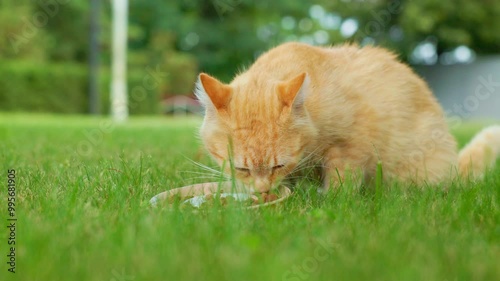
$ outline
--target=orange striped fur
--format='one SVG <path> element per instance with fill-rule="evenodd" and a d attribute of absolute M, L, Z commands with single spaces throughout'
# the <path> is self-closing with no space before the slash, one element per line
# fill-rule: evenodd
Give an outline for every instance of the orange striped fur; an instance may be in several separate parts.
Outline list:
<path fill-rule="evenodd" d="M 385 179 L 397 178 L 406 181 L 435 184 L 453 178 L 457 172 L 458 160 L 456 142 L 449 132 L 442 109 L 424 81 L 414 74 L 408 66 L 399 62 L 395 55 L 381 48 L 349 46 L 329 47 L 315 47 L 298 43 L 286 43 L 275 48 L 262 55 L 248 70 L 238 75 L 227 85 L 204 73 L 200 74 L 196 94 L 206 109 L 205 119 L 200 131 L 202 139 L 208 151 L 220 165 L 230 158 L 229 147 L 232 147 L 233 161 L 237 179 L 248 184 L 257 192 L 266 192 L 292 171 L 306 158 L 322 166 L 325 188 L 338 187 L 348 173 L 357 181 L 373 179 L 378 161 L 382 163 Z M 226 173 L 231 172 L 226 164 Z"/>

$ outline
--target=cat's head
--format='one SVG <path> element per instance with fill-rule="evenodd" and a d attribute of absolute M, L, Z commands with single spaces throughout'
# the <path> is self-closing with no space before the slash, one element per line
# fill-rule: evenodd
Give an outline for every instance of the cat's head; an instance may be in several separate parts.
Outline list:
<path fill-rule="evenodd" d="M 309 115 L 305 107 L 305 101 L 309 87 L 309 79 L 305 72 L 286 81 L 271 82 L 260 79 L 239 79 L 228 85 L 222 83 L 209 75 L 201 73 L 197 83 L 196 95 L 206 109 L 204 122 L 200 131 L 202 140 L 208 151 L 218 164 L 225 167 L 226 174 L 231 174 L 230 159 L 231 157 L 236 179 L 244 183 L 257 192 L 266 192 L 275 186 L 298 165 L 304 155 L 304 151 L 308 143 L 315 138 L 316 130 L 310 120 Z"/>

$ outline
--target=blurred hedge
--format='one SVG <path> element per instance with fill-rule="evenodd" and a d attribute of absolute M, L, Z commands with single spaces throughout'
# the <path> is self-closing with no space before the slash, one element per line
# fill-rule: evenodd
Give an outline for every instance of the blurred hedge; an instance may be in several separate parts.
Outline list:
<path fill-rule="evenodd" d="M 87 107 L 86 91 L 87 75 L 84 68 L 74 65 L 65 64 L 65 65 L 43 65 L 19 61 L 0 61 L 0 110 L 7 111 L 38 111 L 66 113 L 82 113 L 86 111 Z"/>
<path fill-rule="evenodd" d="M 67 63 L 62 64 L 46 63 L 35 64 L 31 61 L 0 61 L 0 111 L 25 111 L 63 113 L 88 113 L 88 71 L 86 65 Z M 172 86 L 179 87 L 178 83 L 182 81 L 184 89 L 192 88 L 192 84 L 196 75 L 196 68 L 194 62 L 184 60 L 170 65 L 171 68 L 180 68 L 184 71 L 169 69 L 162 70 L 162 75 L 150 75 L 158 67 L 154 66 L 130 69 L 128 73 L 129 110 L 131 114 L 156 114 L 160 112 L 160 99 L 162 94 L 180 92 L 172 90 Z M 109 114 L 110 78 L 109 69 L 101 69 L 100 77 L 101 113 Z M 181 73 L 185 74 L 182 78 L 178 77 Z M 171 73 L 176 75 L 166 74 Z"/>

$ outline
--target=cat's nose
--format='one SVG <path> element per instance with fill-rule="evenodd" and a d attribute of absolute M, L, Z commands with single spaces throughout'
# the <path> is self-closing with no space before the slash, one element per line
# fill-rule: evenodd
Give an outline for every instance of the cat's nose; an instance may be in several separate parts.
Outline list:
<path fill-rule="evenodd" d="M 260 193 L 267 192 L 271 189 L 271 182 L 266 178 L 255 178 L 254 182 L 253 183 L 253 187 L 255 191 Z"/>

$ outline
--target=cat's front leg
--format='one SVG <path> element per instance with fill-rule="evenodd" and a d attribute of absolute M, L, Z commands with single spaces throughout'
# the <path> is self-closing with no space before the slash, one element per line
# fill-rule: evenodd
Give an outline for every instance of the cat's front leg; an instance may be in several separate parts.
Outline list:
<path fill-rule="evenodd" d="M 360 151 L 361 150 L 348 149 L 345 147 L 339 146 L 341 147 L 333 147 L 327 150 L 323 159 L 323 186 L 322 191 L 327 191 L 331 188 L 337 189 L 346 184 L 354 186 L 359 186 L 363 182 L 363 178 L 365 174 L 365 169 L 370 158 L 367 154 Z"/>

